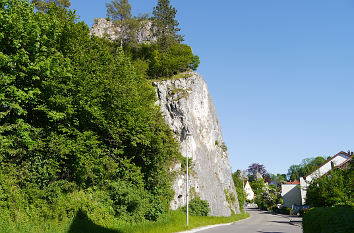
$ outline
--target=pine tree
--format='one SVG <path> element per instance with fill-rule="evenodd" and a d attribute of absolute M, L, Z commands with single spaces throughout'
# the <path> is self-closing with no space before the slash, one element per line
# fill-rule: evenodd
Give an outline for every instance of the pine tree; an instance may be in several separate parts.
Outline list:
<path fill-rule="evenodd" d="M 179 42 L 183 41 L 183 36 L 177 34 L 180 30 L 178 21 L 175 18 L 177 11 L 170 3 L 170 0 L 158 0 L 157 6 L 153 10 L 153 22 L 154 34 L 158 39 L 159 43 L 162 47 L 162 48 L 166 49 L 175 42 Z"/>

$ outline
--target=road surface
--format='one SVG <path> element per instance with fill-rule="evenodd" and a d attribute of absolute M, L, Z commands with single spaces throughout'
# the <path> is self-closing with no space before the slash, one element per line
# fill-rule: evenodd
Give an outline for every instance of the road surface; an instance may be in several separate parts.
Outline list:
<path fill-rule="evenodd" d="M 250 213 L 251 216 L 247 219 L 236 222 L 230 225 L 217 227 L 196 232 L 200 233 L 302 233 L 301 218 L 297 217 L 290 218 L 284 215 L 276 215 L 268 212 L 262 211 L 255 209 L 246 209 L 246 211 Z"/>

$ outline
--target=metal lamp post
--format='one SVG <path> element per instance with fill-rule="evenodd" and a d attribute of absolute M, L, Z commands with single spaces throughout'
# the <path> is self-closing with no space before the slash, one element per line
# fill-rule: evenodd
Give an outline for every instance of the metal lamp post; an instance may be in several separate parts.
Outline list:
<path fill-rule="evenodd" d="M 189 225 L 189 176 L 188 174 L 189 170 L 188 159 L 189 161 L 188 151 L 186 148 L 186 222 L 187 228 Z M 187 138 L 187 136 L 191 136 L 192 134 L 188 132 L 188 129 L 187 132 L 185 135 Z M 186 147 L 187 149 L 187 145 L 186 143 Z"/>
<path fill-rule="evenodd" d="M 189 224 L 189 198 L 188 200 L 189 193 L 189 189 L 188 185 L 189 187 L 188 171 L 189 170 L 188 167 L 188 152 L 186 155 L 186 167 L 187 165 L 186 170 L 186 224 L 188 228 Z"/>

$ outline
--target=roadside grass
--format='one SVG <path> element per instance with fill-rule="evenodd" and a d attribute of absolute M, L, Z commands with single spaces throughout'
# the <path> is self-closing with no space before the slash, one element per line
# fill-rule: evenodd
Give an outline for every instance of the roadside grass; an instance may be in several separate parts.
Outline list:
<path fill-rule="evenodd" d="M 234 222 L 239 220 L 244 219 L 249 217 L 249 213 L 244 213 L 236 215 L 233 215 L 229 217 L 217 217 L 209 216 L 205 217 L 197 216 L 190 216 L 189 221 L 189 227 L 186 227 L 186 215 L 178 211 L 172 211 L 158 221 L 153 223 L 148 223 L 135 225 L 125 226 L 119 229 L 121 232 L 128 233 L 170 233 L 182 231 L 196 228 L 204 226 Z"/>
<path fill-rule="evenodd" d="M 156 222 L 146 222 L 138 224 L 131 224 L 119 222 L 111 223 L 104 226 L 97 225 L 86 215 L 82 213 L 78 214 L 74 219 L 61 221 L 49 221 L 36 224 L 31 222 L 24 222 L 15 224 L 11 223 L 0 222 L 0 232 L 5 233 L 15 232 L 18 233 L 172 233 L 196 228 L 204 226 L 234 222 L 249 217 L 249 213 L 244 213 L 227 217 L 217 217 L 209 216 L 205 217 L 195 216 L 190 216 L 189 220 L 190 226 L 186 228 L 186 215 L 179 211 L 171 211 L 164 215 Z"/>

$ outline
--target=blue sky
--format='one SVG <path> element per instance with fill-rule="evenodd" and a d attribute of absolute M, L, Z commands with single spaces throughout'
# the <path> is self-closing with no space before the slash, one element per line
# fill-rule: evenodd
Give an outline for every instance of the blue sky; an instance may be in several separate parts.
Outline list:
<path fill-rule="evenodd" d="M 216 107 L 229 153 L 232 170 L 245 169 L 254 161 L 263 164 L 270 173 L 286 173 L 290 165 L 300 163 L 303 158 L 333 155 L 341 150 L 354 150 L 354 0 L 333 1 L 329 0 L 223 0 L 216 1 L 206 0 L 171 0 L 172 5 L 178 10 L 177 17 L 186 41 L 200 57 L 201 64 L 198 70 L 206 80 Z M 72 7 L 90 27 L 94 18 L 106 17 L 105 0 L 71 0 Z M 158 0 L 130 0 L 134 15 L 141 13 L 150 13 Z"/>

